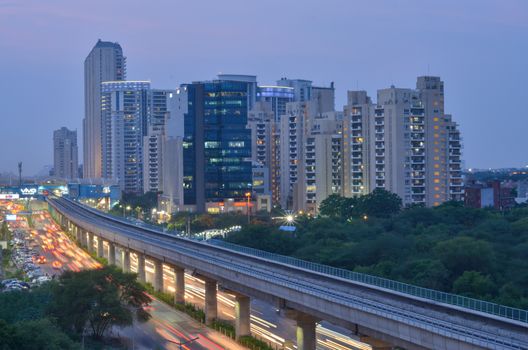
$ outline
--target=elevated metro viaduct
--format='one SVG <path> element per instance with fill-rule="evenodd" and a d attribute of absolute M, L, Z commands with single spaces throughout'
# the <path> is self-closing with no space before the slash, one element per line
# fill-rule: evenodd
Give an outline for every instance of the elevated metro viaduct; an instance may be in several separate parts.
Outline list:
<path fill-rule="evenodd" d="M 528 316 L 526 311 L 386 280 L 383 288 L 371 282 L 381 279 L 362 274 L 363 281 L 353 280 L 350 276 L 352 272 L 296 260 L 296 264 L 289 263 L 290 258 L 274 259 L 272 254 L 238 247 L 193 240 L 166 234 L 160 231 L 138 226 L 67 199 L 49 197 L 48 202 L 51 214 L 76 237 L 79 242 L 102 257 L 108 257 L 110 265 L 116 263 L 116 250 L 121 251 L 123 270 L 130 271 L 130 255 L 136 255 L 138 278 L 145 281 L 145 260 L 154 261 L 154 288 L 163 290 L 163 268 L 169 268 L 174 275 L 175 302 L 184 302 L 184 274 L 186 270 L 205 281 L 205 306 L 206 322 L 210 323 L 217 318 L 217 287 L 225 289 L 236 295 L 236 335 L 241 336 L 250 334 L 250 298 L 262 299 L 278 305 L 286 316 L 297 320 L 298 350 L 312 350 L 316 348 L 316 322 L 325 320 L 353 331 L 359 339 L 372 345 L 373 349 L 390 349 L 395 346 L 411 349 L 528 349 Z"/>

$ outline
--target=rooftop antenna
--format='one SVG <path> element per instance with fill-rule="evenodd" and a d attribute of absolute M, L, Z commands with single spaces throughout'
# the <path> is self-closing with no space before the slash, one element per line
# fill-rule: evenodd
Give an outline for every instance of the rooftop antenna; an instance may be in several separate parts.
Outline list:
<path fill-rule="evenodd" d="M 18 165 L 19 181 L 19 186 L 22 186 L 22 162 L 19 162 Z"/>

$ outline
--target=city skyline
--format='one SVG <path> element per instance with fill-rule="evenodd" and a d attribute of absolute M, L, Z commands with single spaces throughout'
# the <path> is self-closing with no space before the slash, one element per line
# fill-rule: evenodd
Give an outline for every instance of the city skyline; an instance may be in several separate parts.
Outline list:
<path fill-rule="evenodd" d="M 522 43 L 528 32 L 528 5 L 519 1 L 504 3 L 491 1 L 460 4 L 445 2 L 425 8 L 412 1 L 397 6 L 387 2 L 367 4 L 338 1 L 323 7 L 319 2 L 304 2 L 301 8 L 296 3 L 246 6 L 233 13 L 232 8 L 213 3 L 206 9 L 190 4 L 157 3 L 145 9 L 139 2 L 131 2 L 127 14 L 117 12 L 120 2 L 109 4 L 114 16 L 97 14 L 95 6 L 55 1 L 44 6 L 35 1 L 22 4 L 6 1 L 0 3 L 0 48 L 5 53 L 0 59 L 0 73 L 4 77 L 0 93 L 9 102 L 3 111 L 8 124 L 0 132 L 5 142 L 14 143 L 25 136 L 28 140 L 1 154 L 1 171 L 16 171 L 17 161 L 24 162 L 25 175 L 32 175 L 53 161 L 50 133 L 63 125 L 81 134 L 84 114 L 82 62 L 98 39 L 120 43 L 127 58 L 129 79 L 150 80 L 155 88 L 174 89 L 182 83 L 208 79 L 220 72 L 257 75 L 259 84 L 269 84 L 282 77 L 308 79 L 319 85 L 328 85 L 334 80 L 336 88 L 336 110 L 346 103 L 346 90 L 365 90 L 373 97 L 377 89 L 391 86 L 412 88 L 415 77 L 421 75 L 441 76 L 446 83 L 446 109 L 457 118 L 464 140 L 464 159 L 466 167 L 476 168 L 522 166 L 526 164 L 524 152 L 528 142 L 524 136 L 526 123 L 515 102 L 526 100 L 528 92 L 522 85 L 528 74 L 525 66 L 528 50 Z M 399 13 L 413 17 L 412 25 Z M 204 26 L 192 26 L 193 21 L 201 21 Z M 40 82 L 33 88 L 29 88 L 34 81 Z"/>

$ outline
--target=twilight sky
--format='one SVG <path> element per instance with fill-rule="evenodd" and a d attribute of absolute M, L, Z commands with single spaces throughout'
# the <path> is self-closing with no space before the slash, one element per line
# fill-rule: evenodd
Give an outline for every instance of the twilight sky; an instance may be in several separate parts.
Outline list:
<path fill-rule="evenodd" d="M 416 0 L 359 1 L 347 0 L 222 0 L 183 1 L 169 0 L 140 1 L 136 0 L 0 0 L 0 171 L 16 171 L 17 161 L 23 161 L 26 175 L 34 174 L 47 164 L 52 164 L 52 132 L 63 125 L 78 130 L 79 144 L 82 144 L 83 92 L 83 61 L 98 38 L 121 43 L 127 58 L 128 79 L 150 79 L 154 88 L 176 88 L 180 83 L 214 78 L 217 73 L 257 74 L 259 83 L 269 84 L 282 77 L 311 79 L 317 84 L 328 84 L 334 80 L 336 87 L 336 106 L 340 109 L 345 102 L 347 89 L 365 89 L 374 99 L 377 89 L 394 85 L 398 87 L 415 87 L 416 76 L 425 74 L 440 75 L 445 82 L 446 110 L 460 124 L 464 141 L 464 158 L 466 167 L 496 167 L 523 166 L 528 164 L 528 62 L 528 0 L 446 0 L 438 1 Z"/>

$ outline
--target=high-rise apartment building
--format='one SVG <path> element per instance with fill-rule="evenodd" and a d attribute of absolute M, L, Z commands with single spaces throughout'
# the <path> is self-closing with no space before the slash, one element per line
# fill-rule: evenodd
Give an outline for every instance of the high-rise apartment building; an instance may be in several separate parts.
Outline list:
<path fill-rule="evenodd" d="M 143 188 L 144 192 L 157 192 L 162 190 L 163 186 L 163 160 L 164 144 L 166 132 L 166 123 L 170 114 L 169 109 L 169 101 L 175 92 L 174 90 L 167 90 L 153 89 L 149 91 L 148 108 L 149 108 L 148 119 L 143 127 L 146 132 L 143 143 Z"/>
<path fill-rule="evenodd" d="M 344 107 L 343 122 L 343 130 L 342 134 L 343 140 L 343 196 L 350 197 L 364 195 L 368 193 L 370 188 L 370 183 L 368 173 L 370 166 L 369 156 L 370 152 L 369 144 L 371 140 L 370 137 L 370 121 L 373 117 L 374 109 L 371 99 L 367 95 L 366 91 L 348 91 L 347 103 Z M 382 151 L 377 153 L 381 155 Z"/>
<path fill-rule="evenodd" d="M 101 83 L 101 103 L 103 122 L 103 143 L 102 147 L 103 155 L 102 177 L 114 179 L 123 191 L 139 194 L 143 193 L 143 144 L 146 133 L 145 127 L 150 117 L 150 106 L 149 102 L 150 82 L 146 81 L 113 81 Z"/>
<path fill-rule="evenodd" d="M 443 83 L 439 77 L 418 77 L 417 89 L 405 89 L 392 87 L 378 91 L 377 103 L 373 104 L 364 91 L 349 91 L 348 96 L 348 103 L 345 107 L 343 135 L 344 195 L 355 196 L 370 192 L 377 188 L 382 188 L 397 194 L 402 198 L 404 205 L 419 204 L 430 206 L 438 205 L 445 201 L 462 199 L 461 154 L 460 133 L 451 116 L 444 113 L 444 94 Z"/>
<path fill-rule="evenodd" d="M 247 94 L 256 93 L 256 83 L 249 79 L 243 79 L 239 76 L 223 76 L 223 79 L 181 85 L 188 97 L 183 102 L 186 106 L 187 111 L 184 116 L 184 138 L 183 142 L 184 164 L 184 199 L 185 205 L 193 206 L 198 213 L 206 211 L 213 213 L 222 212 L 232 206 L 245 206 L 246 193 L 251 191 L 252 180 L 251 149 L 251 133 L 247 126 L 249 104 L 256 99 Z"/>
<path fill-rule="evenodd" d="M 280 159 L 278 156 L 279 152 L 278 131 L 278 123 L 274 120 L 276 115 L 272 108 L 272 101 L 257 101 L 253 108 L 248 114 L 248 121 L 247 126 L 251 133 L 251 159 L 253 162 L 253 167 L 256 168 L 253 173 L 253 190 L 258 195 L 269 195 L 274 199 L 279 198 L 279 192 L 278 179 L 280 175 L 279 163 Z"/>
<path fill-rule="evenodd" d="M 327 112 L 314 119 L 309 135 L 306 139 L 304 150 L 304 164 L 303 182 L 300 187 L 300 195 L 298 199 L 298 204 L 293 206 L 310 214 L 317 214 L 319 206 L 324 199 L 333 194 L 343 195 L 342 183 L 343 177 L 342 154 L 342 114 L 335 112 Z"/>
<path fill-rule="evenodd" d="M 168 113 L 165 122 L 165 135 L 162 147 L 162 180 L 161 209 L 171 213 L 185 209 L 184 203 L 183 174 L 183 149 L 184 127 L 184 119 L 188 107 L 187 90 L 178 88 L 174 93 L 169 94 L 168 103 Z"/>
<path fill-rule="evenodd" d="M 85 115 L 83 121 L 83 178 L 100 178 L 102 175 L 102 137 L 103 131 L 102 126 L 101 103 L 101 83 L 105 81 L 117 81 L 126 79 L 126 59 L 123 55 L 122 47 L 117 43 L 107 42 L 99 40 L 86 58 L 84 64 L 84 83 Z"/>
<path fill-rule="evenodd" d="M 55 176 L 64 179 L 71 179 L 78 178 L 78 157 L 77 134 L 77 130 L 70 130 L 65 127 L 55 130 L 53 135 L 54 151 L 54 172 Z"/>
<path fill-rule="evenodd" d="M 309 81 L 299 80 L 293 81 L 282 79 L 279 83 L 294 86 L 296 93 L 296 102 L 286 103 L 286 115 L 282 116 L 280 122 L 280 204 L 282 208 L 290 208 L 296 210 L 305 210 L 307 201 L 305 193 L 306 189 L 306 170 L 311 168 L 305 168 L 306 160 L 307 140 L 316 128 L 316 118 L 323 118 L 324 113 L 334 111 L 334 90 L 333 85 L 328 88 L 314 88 Z M 302 98 L 314 96 L 314 89 L 316 98 L 300 101 L 300 93 Z"/>

